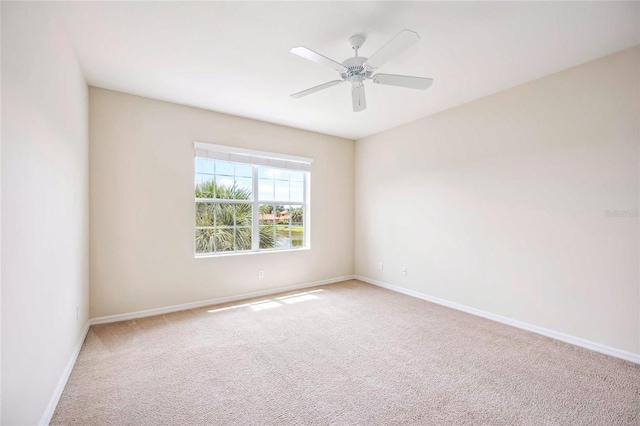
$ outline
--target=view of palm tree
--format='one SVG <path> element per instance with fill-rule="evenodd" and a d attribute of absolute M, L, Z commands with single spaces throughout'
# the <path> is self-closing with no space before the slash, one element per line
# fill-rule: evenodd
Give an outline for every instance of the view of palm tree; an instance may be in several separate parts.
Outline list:
<path fill-rule="evenodd" d="M 196 247 L 196 253 L 206 253 L 249 250 L 252 248 L 252 203 L 232 203 L 196 202 L 196 233 L 195 237 Z M 195 198 L 208 198 L 246 200 L 251 200 L 251 190 L 234 185 L 230 186 L 220 185 L 213 181 L 208 181 L 195 185 Z M 260 229 L 260 242 L 269 248 L 274 246 L 275 236 L 266 229 Z"/>

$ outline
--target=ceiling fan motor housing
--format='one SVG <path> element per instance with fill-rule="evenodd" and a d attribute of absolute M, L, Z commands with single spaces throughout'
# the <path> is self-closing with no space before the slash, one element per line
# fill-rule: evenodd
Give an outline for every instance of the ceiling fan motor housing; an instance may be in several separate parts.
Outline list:
<path fill-rule="evenodd" d="M 362 81 L 370 77 L 373 71 L 364 66 L 367 59 L 366 57 L 351 57 L 342 62 L 342 65 L 346 68 L 340 74 L 343 80 L 352 82 L 355 80 L 352 78 L 356 77 L 356 81 Z"/>

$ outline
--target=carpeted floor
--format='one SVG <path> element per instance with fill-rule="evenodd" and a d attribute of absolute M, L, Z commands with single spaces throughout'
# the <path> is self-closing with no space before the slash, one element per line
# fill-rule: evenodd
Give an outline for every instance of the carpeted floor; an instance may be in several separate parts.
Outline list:
<path fill-rule="evenodd" d="M 640 425 L 640 366 L 484 319 L 355 281 L 347 282 L 243 302 L 215 306 L 125 322 L 92 326 L 53 418 L 52 424 L 113 425 L 554 425 Z"/>

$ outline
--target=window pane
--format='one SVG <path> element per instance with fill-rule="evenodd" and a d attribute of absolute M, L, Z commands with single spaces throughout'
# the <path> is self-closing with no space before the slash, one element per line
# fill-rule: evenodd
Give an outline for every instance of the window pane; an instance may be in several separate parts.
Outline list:
<path fill-rule="evenodd" d="M 283 225 L 289 225 L 291 220 L 291 206 L 287 205 L 283 205 L 285 206 L 276 206 L 279 211 L 279 213 L 277 219 L 278 224 Z"/>
<path fill-rule="evenodd" d="M 275 211 L 275 213 L 274 218 L 276 222 L 276 224 L 288 224 L 289 222 L 289 215 L 288 211 L 287 206 L 281 205 L 276 205 L 275 207 L 274 205 Z"/>
<path fill-rule="evenodd" d="M 275 200 L 278 201 L 289 201 L 289 181 L 277 180 L 275 182 Z"/>
<path fill-rule="evenodd" d="M 201 183 L 207 180 L 208 180 L 209 176 L 200 173 L 196 173 L 195 176 L 195 182 L 196 186 Z"/>
<path fill-rule="evenodd" d="M 272 169 L 272 172 L 274 179 L 279 180 L 283 180 L 288 181 L 289 179 L 289 172 L 284 170 L 274 169 Z"/>
<path fill-rule="evenodd" d="M 207 159 L 202 159 L 202 164 L 203 168 L 201 172 L 213 175 L 215 172 L 215 160 Z"/>
<path fill-rule="evenodd" d="M 196 174 L 201 173 L 213 175 L 214 173 L 214 166 L 215 162 L 213 160 L 202 158 L 197 157 L 195 160 L 195 170 Z"/>
<path fill-rule="evenodd" d="M 290 214 L 291 206 L 287 205 L 283 205 L 281 206 L 277 206 L 275 207 L 277 215 L 276 218 L 276 248 L 281 249 L 290 248 L 291 244 L 290 243 L 291 238 L 290 233 L 290 222 L 291 218 Z"/>
<path fill-rule="evenodd" d="M 235 177 L 245 177 L 252 178 L 253 174 L 252 170 L 254 169 L 251 165 L 241 164 L 235 164 Z"/>
<path fill-rule="evenodd" d="M 289 173 L 290 179 L 290 181 L 294 181 L 303 182 L 304 178 L 303 176 L 304 176 L 302 172 L 291 172 Z"/>
<path fill-rule="evenodd" d="M 303 227 L 301 226 L 292 226 L 291 239 L 291 244 L 292 248 L 299 248 L 304 247 L 304 234 Z"/>
<path fill-rule="evenodd" d="M 236 250 L 239 251 L 251 250 L 252 246 L 252 239 L 251 235 L 252 231 L 251 228 L 236 228 L 235 242 L 236 246 Z"/>
<path fill-rule="evenodd" d="M 216 175 L 216 187 L 215 192 L 216 198 L 221 199 L 233 199 L 233 188 L 234 182 L 233 177 L 231 177 Z"/>
<path fill-rule="evenodd" d="M 275 244 L 275 226 L 269 225 L 262 225 L 259 227 L 260 237 L 260 243 L 259 245 L 260 249 L 269 249 L 274 248 Z"/>
<path fill-rule="evenodd" d="M 304 228 L 303 224 L 304 216 L 304 211 L 302 206 L 292 206 L 291 213 L 291 244 L 293 248 L 298 247 L 304 247 Z"/>
<path fill-rule="evenodd" d="M 302 206 L 292 206 L 290 211 L 291 219 L 292 224 L 301 226 L 303 225 L 304 215 L 304 211 Z"/>
<path fill-rule="evenodd" d="M 241 226 L 248 227 L 250 228 L 252 224 L 252 204 L 235 204 L 235 212 L 236 216 L 235 221 L 235 225 L 240 227 Z"/>
<path fill-rule="evenodd" d="M 250 200 L 252 199 L 252 178 L 236 178 L 235 183 L 235 192 L 234 197 L 235 199 Z"/>
<path fill-rule="evenodd" d="M 274 206 L 272 205 L 265 204 L 259 206 L 259 225 L 267 225 L 274 226 Z"/>
<path fill-rule="evenodd" d="M 274 248 L 275 240 L 275 210 L 273 205 L 264 204 L 259 206 L 259 228 L 260 236 L 259 245 L 260 249 L 269 249 Z"/>
<path fill-rule="evenodd" d="M 291 244 L 290 243 L 291 240 L 290 235 L 290 228 L 287 224 L 287 226 L 278 225 L 276 228 L 276 248 L 281 249 L 290 248 Z"/>
<path fill-rule="evenodd" d="M 216 226 L 230 227 L 234 227 L 235 208 L 235 204 L 214 204 L 215 213 L 216 221 Z"/>
<path fill-rule="evenodd" d="M 210 203 L 201 203 L 195 202 L 195 215 L 196 227 L 205 227 L 214 226 L 214 219 L 215 221 L 214 212 L 214 204 Z"/>
<path fill-rule="evenodd" d="M 259 179 L 259 201 L 274 201 L 274 183 L 273 179 Z"/>
<path fill-rule="evenodd" d="M 290 197 L 289 201 L 296 202 L 303 202 L 304 200 L 304 186 L 303 182 L 292 181 L 291 183 L 290 181 Z"/>
<path fill-rule="evenodd" d="M 214 253 L 214 229 L 196 229 L 195 236 L 196 249 L 196 253 L 202 254 L 203 253 Z"/>
<path fill-rule="evenodd" d="M 214 189 L 213 176 L 206 175 L 200 174 L 195 174 L 195 198 L 214 198 Z"/>
<path fill-rule="evenodd" d="M 216 246 L 216 252 L 234 251 L 234 228 L 216 228 L 216 236 L 215 240 Z"/>
<path fill-rule="evenodd" d="M 233 177 L 234 175 L 234 164 L 232 163 L 221 161 L 215 161 L 215 174 L 218 176 L 224 176 Z"/>
<path fill-rule="evenodd" d="M 261 179 L 273 179 L 275 175 L 275 169 L 267 168 L 269 167 L 264 167 L 260 166 L 259 168 L 258 166 L 258 177 Z"/>

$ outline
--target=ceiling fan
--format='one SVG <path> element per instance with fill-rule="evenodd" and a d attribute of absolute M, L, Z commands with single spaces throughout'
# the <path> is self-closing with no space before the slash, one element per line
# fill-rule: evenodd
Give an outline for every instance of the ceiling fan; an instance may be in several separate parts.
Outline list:
<path fill-rule="evenodd" d="M 425 90 L 431 86 L 433 79 L 427 78 L 388 74 L 373 74 L 376 69 L 421 40 L 417 33 L 405 29 L 389 41 L 369 58 L 358 56 L 358 51 L 365 40 L 361 35 L 353 35 L 348 42 L 355 51 L 355 56 L 347 59 L 339 63 L 305 47 L 293 47 L 290 52 L 303 58 L 329 67 L 339 72 L 341 80 L 334 80 L 291 95 L 290 98 L 299 98 L 345 82 L 350 82 L 352 87 L 353 112 L 358 112 L 366 109 L 365 91 L 363 82 L 368 79 L 373 80 L 373 83 Z"/>

